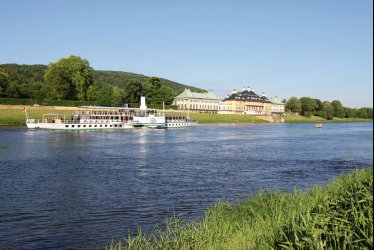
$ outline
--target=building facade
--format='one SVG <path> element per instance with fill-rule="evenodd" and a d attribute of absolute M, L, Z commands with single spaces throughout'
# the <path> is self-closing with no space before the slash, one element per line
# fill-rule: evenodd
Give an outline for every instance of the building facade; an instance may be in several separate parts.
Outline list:
<path fill-rule="evenodd" d="M 201 112 L 224 114 L 236 114 L 259 115 L 268 115 L 284 113 L 285 108 L 285 104 L 279 101 L 277 97 L 269 100 L 263 92 L 261 95 L 256 94 L 253 90 L 254 89 L 246 88 L 241 92 L 235 90 L 223 100 L 223 101 L 211 92 L 201 93 L 196 93 L 186 89 L 173 100 L 173 105 L 176 105 L 179 110 L 187 110 Z"/>
<path fill-rule="evenodd" d="M 216 96 L 211 92 L 203 93 L 199 93 L 193 92 L 188 89 L 185 89 L 181 94 L 174 98 L 173 105 L 176 105 L 178 109 L 183 110 L 187 110 L 203 112 L 215 113 L 219 110 L 219 106 L 221 102 L 221 99 Z"/>
<path fill-rule="evenodd" d="M 279 100 L 277 96 L 271 99 L 272 105 L 272 113 L 274 113 L 283 114 L 285 111 L 285 103 L 283 103 Z"/>
<path fill-rule="evenodd" d="M 227 105 L 231 106 L 232 113 L 242 113 L 250 115 L 271 115 L 272 111 L 272 102 L 266 97 L 264 93 L 260 96 L 256 94 L 253 90 L 254 89 L 246 88 L 241 92 L 234 91 L 223 100 Z"/>

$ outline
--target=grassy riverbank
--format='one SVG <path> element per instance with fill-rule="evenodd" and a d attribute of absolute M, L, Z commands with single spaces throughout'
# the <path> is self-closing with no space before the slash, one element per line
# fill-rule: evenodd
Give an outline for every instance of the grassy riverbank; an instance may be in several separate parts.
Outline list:
<path fill-rule="evenodd" d="M 1 107 L 0 108 L 0 126 L 25 126 L 26 118 L 25 113 L 22 112 L 22 106 L 16 106 L 12 107 L 8 106 L 3 106 Z M 28 107 L 27 112 L 30 118 L 40 119 L 43 118 L 43 114 L 50 113 L 58 113 L 62 114 L 71 115 L 72 114 L 72 110 L 61 108 L 63 109 L 58 109 L 51 107 L 48 108 Z"/>
<path fill-rule="evenodd" d="M 217 123 L 268 123 L 268 121 L 252 116 L 241 115 L 235 114 L 227 114 L 223 115 L 221 114 L 199 113 L 195 113 L 191 112 L 189 115 L 190 119 L 197 120 L 198 120 L 200 124 Z M 172 112 L 166 112 L 167 115 L 180 115 L 187 116 L 187 112 L 174 112 L 170 111 Z"/>
<path fill-rule="evenodd" d="M 190 113 L 190 119 L 198 120 L 200 124 L 213 123 L 267 123 L 268 121 L 257 118 L 252 116 L 236 115 L 221 115 L 217 114 L 197 113 Z M 0 126 L 25 126 L 25 115 L 22 111 L 22 106 L 0 106 Z M 27 110 L 30 118 L 40 119 L 46 113 L 63 113 L 69 115 L 73 112 L 71 108 L 57 107 L 28 107 Z M 168 114 L 182 115 L 186 116 L 187 112 L 165 112 Z"/>
<path fill-rule="evenodd" d="M 190 112 L 190 119 L 198 120 L 200 124 L 219 123 L 268 123 L 268 121 L 253 116 L 226 114 L 226 115 L 202 113 L 196 113 Z M 25 114 L 21 111 L 23 106 L 4 105 L 0 105 L 0 126 L 25 126 Z M 291 115 L 285 115 L 285 122 L 290 123 L 315 122 L 372 122 L 372 120 L 367 119 L 351 118 L 347 119 L 335 118 L 331 121 L 328 121 L 324 119 L 319 117 L 313 116 L 309 118 L 303 116 Z M 32 106 L 27 108 L 28 112 L 30 118 L 40 119 L 46 113 L 62 113 L 70 116 L 74 108 L 68 107 L 49 107 L 51 106 L 36 107 Z M 188 112 L 182 112 L 168 111 L 165 113 L 169 114 L 182 115 L 186 116 Z"/>
<path fill-rule="evenodd" d="M 126 242 L 113 243 L 107 248 L 114 249 L 274 249 L 372 249 L 373 245 L 373 168 L 366 168 L 344 175 L 332 181 L 325 187 L 315 187 L 307 191 L 300 191 L 295 189 L 292 193 L 261 191 L 256 196 L 251 196 L 241 204 L 233 205 L 226 202 L 218 202 L 208 209 L 202 221 L 198 222 L 188 222 L 182 221 L 175 217 L 166 222 L 167 228 L 164 232 L 157 228 L 148 235 L 140 231 L 137 236 L 127 238 Z"/>
<path fill-rule="evenodd" d="M 323 118 L 316 116 L 306 117 L 298 115 L 286 115 L 284 118 L 286 123 L 304 123 L 309 122 L 313 123 L 328 122 L 370 122 L 374 121 L 370 119 L 354 118 L 339 118 L 335 117 L 331 120 L 327 120 Z"/>

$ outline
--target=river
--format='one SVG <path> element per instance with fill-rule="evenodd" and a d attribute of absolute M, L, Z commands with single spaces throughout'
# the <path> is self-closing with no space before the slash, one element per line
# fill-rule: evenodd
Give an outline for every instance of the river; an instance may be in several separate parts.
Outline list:
<path fill-rule="evenodd" d="M 205 209 L 217 200 L 226 200 L 236 203 L 263 188 L 290 191 L 296 186 L 301 189 L 306 189 L 314 185 L 324 185 L 330 179 L 354 169 L 373 165 L 373 123 L 325 123 L 321 130 L 308 123 L 296 124 L 211 125 L 204 125 L 192 128 L 163 130 L 139 129 L 120 131 L 63 131 L 29 130 L 22 128 L 0 128 L 0 249 L 90 249 L 101 248 L 136 232 L 139 227 L 149 230 L 175 213 L 185 219 L 198 219 L 202 217 Z"/>

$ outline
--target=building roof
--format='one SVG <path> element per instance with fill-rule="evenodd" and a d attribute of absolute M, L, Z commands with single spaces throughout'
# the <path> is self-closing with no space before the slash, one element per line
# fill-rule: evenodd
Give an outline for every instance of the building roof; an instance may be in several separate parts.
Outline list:
<path fill-rule="evenodd" d="M 258 95 L 252 90 L 245 89 L 244 91 L 240 92 L 233 91 L 233 93 L 223 100 L 225 101 L 233 100 L 238 101 L 259 102 L 266 102 L 270 103 L 271 101 L 264 95 L 260 96 Z"/>
<path fill-rule="evenodd" d="M 204 99 L 217 100 L 221 100 L 221 98 L 219 98 L 212 93 L 213 92 L 201 93 L 191 92 L 190 89 L 185 89 L 181 94 L 176 97 L 176 99 L 179 98 L 199 99 Z"/>
<path fill-rule="evenodd" d="M 271 101 L 273 104 L 280 105 L 285 105 L 285 103 L 281 102 L 278 98 L 277 96 L 273 98 L 272 97 Z"/>

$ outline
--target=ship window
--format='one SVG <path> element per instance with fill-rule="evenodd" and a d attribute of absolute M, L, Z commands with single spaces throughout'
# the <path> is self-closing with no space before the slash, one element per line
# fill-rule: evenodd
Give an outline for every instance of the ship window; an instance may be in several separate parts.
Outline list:
<path fill-rule="evenodd" d="M 65 125 L 65 127 L 68 127 L 68 125 Z"/>
<path fill-rule="evenodd" d="M 99 126 L 102 127 L 102 125 Z"/>
<path fill-rule="evenodd" d="M 77 125 L 77 127 L 80 127 L 80 125 Z"/>
<path fill-rule="evenodd" d="M 94 127 L 97 127 L 97 125 L 94 125 Z"/>
<path fill-rule="evenodd" d="M 104 126 L 107 127 L 107 125 Z"/>
<path fill-rule="evenodd" d="M 112 127 L 112 125 L 109 126 Z"/>
<path fill-rule="evenodd" d="M 89 125 L 89 127 L 92 127 L 92 125 Z"/>
<path fill-rule="evenodd" d="M 119 125 L 119 127 L 122 127 L 122 125 Z"/>
<path fill-rule="evenodd" d="M 74 125 L 70 126 L 74 128 L 76 126 Z"/>
<path fill-rule="evenodd" d="M 86 125 L 83 125 L 83 127 L 86 127 Z"/>

